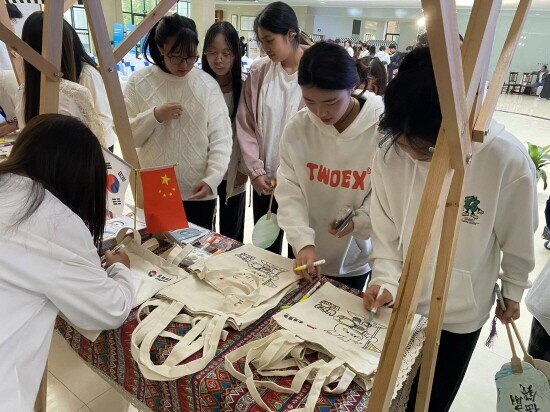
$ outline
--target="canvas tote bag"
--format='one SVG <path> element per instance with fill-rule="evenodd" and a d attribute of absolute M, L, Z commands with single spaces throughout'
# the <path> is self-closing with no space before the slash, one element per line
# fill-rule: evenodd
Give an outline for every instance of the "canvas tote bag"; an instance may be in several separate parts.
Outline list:
<path fill-rule="evenodd" d="M 308 299 L 276 314 L 273 318 L 282 329 L 263 339 L 246 345 L 227 355 L 225 359 L 226 368 L 231 375 L 245 383 L 255 401 L 266 410 L 271 411 L 262 400 L 256 386 L 263 386 L 277 391 L 295 393 L 300 391 L 305 380 L 313 380 L 312 387 L 304 408 L 296 411 L 313 411 L 322 390 L 332 393 L 342 393 L 348 389 L 351 382 L 355 381 L 366 390 L 370 389 L 379 361 L 391 314 L 391 309 L 379 308 L 379 314 L 372 323 L 368 321 L 368 313 L 363 307 L 362 298 L 337 288 L 330 283 L 326 283 Z M 257 374 L 264 376 L 294 376 L 291 386 L 287 388 L 280 387 L 273 382 L 254 380 L 251 365 L 255 367 Z M 306 363 L 305 353 L 313 350 L 321 353 L 321 359 L 311 364 Z M 237 372 L 233 364 L 240 358 L 245 358 L 245 373 Z M 413 329 L 420 319 L 418 315 L 413 323 Z M 328 386 L 336 382 L 336 387 L 332 389 Z"/>
<path fill-rule="evenodd" d="M 259 249 L 242 247 L 231 253 L 230 267 L 223 268 L 224 260 L 220 264 L 221 255 L 209 258 L 200 266 L 201 276 L 191 275 L 159 291 L 155 300 L 145 303 L 140 310 L 152 306 L 156 308 L 137 326 L 132 335 L 132 355 L 145 377 L 154 380 L 172 380 L 200 371 L 213 359 L 220 339 L 224 338 L 224 326 L 230 326 L 237 330 L 242 330 L 260 318 L 268 311 L 276 306 L 284 296 L 296 287 L 299 279 L 292 271 L 292 261 Z M 162 365 L 154 365 L 150 359 L 149 349 L 158 336 L 168 336 L 179 341 Z M 183 336 L 167 335 L 164 331 L 170 322 L 182 322 L 191 324 L 192 328 Z M 264 276 L 251 272 L 247 273 L 250 277 L 243 282 L 238 275 L 250 271 L 249 261 L 261 262 L 253 268 L 262 267 Z M 186 364 L 180 363 L 202 349 L 202 357 Z M 210 270 L 210 260 L 215 258 L 216 277 L 223 276 L 219 283 Z M 269 292 L 261 292 L 264 287 L 270 288 Z"/>
<path fill-rule="evenodd" d="M 189 276 L 187 272 L 172 262 L 180 261 L 193 249 L 191 246 L 183 248 L 177 245 L 170 249 L 161 257 L 152 252 L 157 249 L 159 245 L 158 241 L 154 237 L 141 244 L 141 234 L 137 231 L 133 231 L 133 236 L 124 237 L 132 229 L 128 228 L 122 228 L 117 235 L 117 244 L 124 244 L 126 252 L 130 260 L 130 266 L 133 273 L 137 275 L 142 279 L 142 283 L 139 289 L 132 307 L 134 308 L 151 298 L 162 289 L 179 281 Z M 64 319 L 76 330 L 83 336 L 93 342 L 98 338 L 102 331 L 94 331 L 84 330 L 75 326 L 61 313 L 60 316 Z"/>

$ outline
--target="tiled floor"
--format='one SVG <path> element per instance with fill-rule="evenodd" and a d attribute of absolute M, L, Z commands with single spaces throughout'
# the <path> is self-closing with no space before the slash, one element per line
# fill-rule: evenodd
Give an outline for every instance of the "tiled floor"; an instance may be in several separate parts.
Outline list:
<path fill-rule="evenodd" d="M 65 344 L 60 337 L 55 336 L 51 348 L 48 366 L 48 412 L 123 412 L 136 410 L 126 400 L 86 366 Z M 494 382 L 494 376 L 502 364 L 508 361 L 511 354 L 507 341 L 504 327 L 499 324 L 499 337 L 493 349 L 486 348 L 483 343 L 488 333 L 488 326 L 484 328 L 464 382 L 452 408 L 452 412 L 474 412 L 494 410 L 496 394 Z M 528 96 L 502 95 L 494 118 L 503 124 L 522 141 L 529 141 L 539 145 L 550 144 L 550 101 Z M 550 251 L 545 250 L 540 235 L 542 228 L 544 204 L 550 192 L 542 192 L 542 184 L 539 188 L 539 198 L 541 225 L 535 236 L 537 266 L 531 277 L 534 279 L 550 256 Z M 522 316 L 517 324 L 525 340 L 529 337 L 531 316 L 522 305 Z M 247 208 L 245 241 L 249 242 L 253 225 L 251 208 Z"/>

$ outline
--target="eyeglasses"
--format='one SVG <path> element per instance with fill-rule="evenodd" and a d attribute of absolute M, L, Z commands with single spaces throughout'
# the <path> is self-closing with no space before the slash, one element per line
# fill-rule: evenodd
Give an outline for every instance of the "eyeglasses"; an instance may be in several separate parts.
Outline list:
<path fill-rule="evenodd" d="M 230 51 L 225 50 L 220 53 L 219 53 L 215 51 L 205 51 L 204 53 L 209 59 L 214 58 L 214 59 L 221 55 L 223 61 L 224 60 L 230 60 L 233 55 L 234 54 Z"/>
<path fill-rule="evenodd" d="M 181 65 L 185 60 L 186 64 L 191 65 L 197 62 L 199 58 L 199 56 L 182 57 L 183 56 L 167 56 L 171 64 L 176 65 Z"/>

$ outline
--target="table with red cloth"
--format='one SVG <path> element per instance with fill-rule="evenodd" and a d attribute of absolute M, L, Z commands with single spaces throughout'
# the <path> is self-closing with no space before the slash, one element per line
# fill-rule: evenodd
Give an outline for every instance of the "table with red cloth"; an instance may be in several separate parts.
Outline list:
<path fill-rule="evenodd" d="M 233 378 L 225 369 L 224 358 L 226 354 L 247 343 L 264 337 L 275 331 L 277 327 L 271 318 L 282 306 L 296 303 L 312 286 L 304 281 L 293 291 L 283 298 L 279 305 L 243 331 L 235 331 L 229 328 L 228 339 L 219 343 L 215 358 L 201 372 L 172 381 L 161 382 L 144 379 L 131 355 L 131 336 L 138 323 L 136 317 L 137 309 L 132 310 L 124 325 L 117 329 L 104 331 L 93 343 L 80 334 L 62 318 L 57 318 L 55 328 L 70 346 L 92 369 L 106 380 L 133 405 L 140 410 L 170 412 L 227 412 L 231 411 L 246 412 L 262 411 L 249 394 L 245 384 Z M 316 412 L 340 411 L 360 411 L 365 409 L 370 394 L 353 382 L 348 391 L 339 395 L 322 393 L 317 403 Z M 296 408 L 305 403 L 310 386 L 307 382 L 298 394 L 279 393 L 265 388 L 259 388 L 262 398 L 274 411 L 286 411 Z M 414 376 L 418 367 L 419 355 L 423 340 L 423 324 L 416 328 L 407 350 L 406 359 L 402 366 L 410 376 Z M 159 336 L 150 351 L 153 362 L 163 361 L 169 354 L 176 341 Z M 182 336 L 189 329 L 188 325 L 171 323 L 167 330 Z M 394 401 L 394 410 L 399 410 L 398 403 L 402 404 L 407 388 L 405 384 L 398 396 L 399 401 Z M 293 377 L 283 377 L 275 379 L 281 386 L 289 386 Z M 360 293 L 336 282 L 332 282 L 339 287 L 356 294 Z M 236 365 L 244 370 L 244 358 Z M 198 352 L 189 361 L 197 358 L 202 354 Z M 323 283 L 331 280 L 321 278 Z"/>

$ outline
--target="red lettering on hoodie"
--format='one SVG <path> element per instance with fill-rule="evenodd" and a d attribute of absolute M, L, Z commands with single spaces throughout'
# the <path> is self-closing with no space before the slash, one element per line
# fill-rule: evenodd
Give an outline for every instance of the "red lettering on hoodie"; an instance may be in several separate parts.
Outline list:
<path fill-rule="evenodd" d="M 318 180 L 320 182 L 335 188 L 339 186 L 349 189 L 353 179 L 353 184 L 351 188 L 355 190 L 358 189 L 365 190 L 365 178 L 373 172 L 369 166 L 366 170 L 359 171 L 330 169 L 314 163 L 307 163 L 306 166 L 309 171 L 309 177 L 310 181 Z"/>

